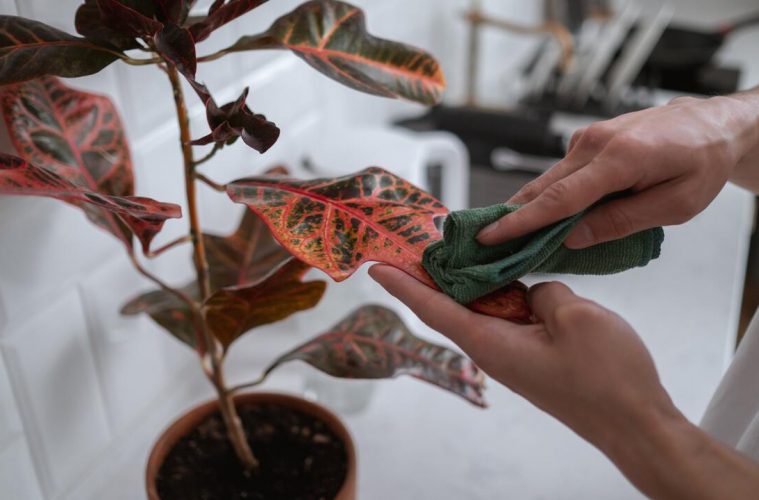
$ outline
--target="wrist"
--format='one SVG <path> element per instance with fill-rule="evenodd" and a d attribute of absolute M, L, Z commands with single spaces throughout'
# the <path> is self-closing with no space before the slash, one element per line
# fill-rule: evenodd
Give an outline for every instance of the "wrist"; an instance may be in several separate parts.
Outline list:
<path fill-rule="evenodd" d="M 718 97 L 712 99 L 720 99 L 730 107 L 729 112 L 735 125 L 735 143 L 737 147 L 737 161 L 730 177 L 731 181 L 755 191 L 759 186 L 759 89 L 740 93 L 725 97 Z"/>
<path fill-rule="evenodd" d="M 682 498 L 683 478 L 688 476 L 686 471 L 689 463 L 709 446 L 710 440 L 700 429 L 688 421 L 674 406 L 662 407 L 652 407 L 638 409 L 618 428 L 615 436 L 610 436 L 600 448 L 619 468 L 634 485 L 650 498 Z"/>

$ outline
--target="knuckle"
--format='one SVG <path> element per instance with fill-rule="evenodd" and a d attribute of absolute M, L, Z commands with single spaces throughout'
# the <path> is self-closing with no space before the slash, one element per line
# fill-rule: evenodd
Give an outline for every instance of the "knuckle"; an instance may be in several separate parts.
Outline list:
<path fill-rule="evenodd" d="M 678 96 L 680 97 L 676 97 L 669 101 L 670 106 L 671 105 L 686 104 L 699 101 L 699 100 L 701 100 L 691 96 Z"/>
<path fill-rule="evenodd" d="M 577 140 L 577 145 L 585 149 L 599 149 L 611 138 L 611 132 L 604 122 L 599 122 L 590 125 L 582 130 L 577 132 L 581 134 Z"/>
<path fill-rule="evenodd" d="M 543 191 L 542 196 L 545 202 L 549 203 L 550 205 L 557 206 L 565 205 L 569 199 L 570 193 L 570 187 L 564 180 L 560 180 L 551 185 Z"/>
<path fill-rule="evenodd" d="M 600 306 L 588 300 L 580 300 L 578 301 L 560 305 L 554 310 L 554 324 L 560 331 L 570 331 L 574 328 L 581 327 L 589 323 L 594 323 L 608 319 L 609 313 Z"/>
<path fill-rule="evenodd" d="M 639 153 L 642 147 L 646 145 L 645 140 L 633 131 L 627 131 L 615 135 L 613 139 L 609 143 L 609 149 L 616 154 L 622 154 Z"/>
<path fill-rule="evenodd" d="M 625 236 L 634 232 L 634 225 L 631 218 L 626 211 L 612 206 L 607 207 L 605 221 L 609 231 L 610 231 L 611 235 L 619 238 Z"/>

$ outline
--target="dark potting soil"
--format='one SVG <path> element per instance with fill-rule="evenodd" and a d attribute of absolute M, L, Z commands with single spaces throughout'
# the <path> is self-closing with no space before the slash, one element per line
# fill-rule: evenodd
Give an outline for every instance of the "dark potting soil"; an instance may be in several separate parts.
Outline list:
<path fill-rule="evenodd" d="M 261 465 L 258 473 L 246 473 L 229 443 L 221 415 L 217 412 L 202 423 L 191 433 L 179 441 L 169 454 L 156 479 L 158 493 L 163 500 L 333 500 L 345 480 L 347 469 L 347 454 L 342 440 L 330 430 L 324 422 L 300 411 L 272 404 L 241 406 L 239 411 L 250 445 Z"/>

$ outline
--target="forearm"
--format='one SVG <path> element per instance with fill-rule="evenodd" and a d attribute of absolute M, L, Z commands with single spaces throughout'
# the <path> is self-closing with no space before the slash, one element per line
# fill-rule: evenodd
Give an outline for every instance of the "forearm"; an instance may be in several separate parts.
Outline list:
<path fill-rule="evenodd" d="M 649 497 L 656 499 L 690 500 L 755 499 L 759 490 L 759 465 L 715 440 L 677 413 L 665 416 L 647 417 L 619 432 L 616 439 L 611 440 L 601 447 L 633 484 Z"/>
<path fill-rule="evenodd" d="M 731 100 L 737 101 L 735 112 L 736 120 L 742 128 L 737 140 L 742 144 L 743 153 L 730 179 L 734 183 L 759 195 L 759 86 L 757 88 L 730 96 Z"/>

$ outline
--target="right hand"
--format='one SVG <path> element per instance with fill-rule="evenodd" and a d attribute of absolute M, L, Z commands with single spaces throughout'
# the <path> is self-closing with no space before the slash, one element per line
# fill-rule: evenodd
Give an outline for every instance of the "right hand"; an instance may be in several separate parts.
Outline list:
<path fill-rule="evenodd" d="M 667 105 L 628 114 L 593 124 L 573 135 L 567 156 L 542 176 L 525 186 L 508 202 L 524 206 L 484 229 L 477 238 L 482 244 L 492 245 L 527 234 L 586 209 L 609 194 L 627 191 L 629 195 L 600 205 L 590 211 L 571 232 L 564 244 L 569 248 L 578 249 L 613 240 L 653 227 L 680 224 L 691 219 L 707 207 L 731 177 L 746 178 L 745 172 L 737 172 L 738 167 L 745 168 L 749 155 L 753 161 L 759 141 L 759 105 L 756 96 L 749 97 L 679 98 Z"/>

